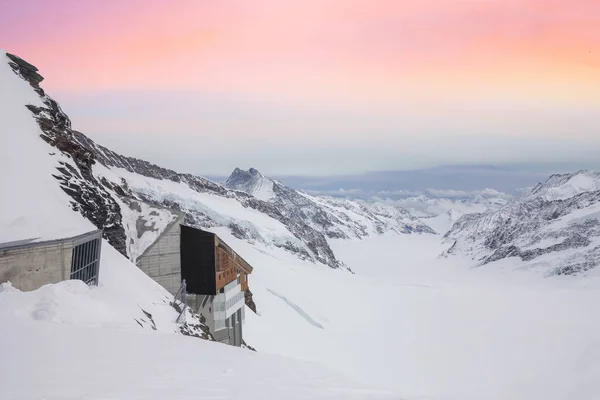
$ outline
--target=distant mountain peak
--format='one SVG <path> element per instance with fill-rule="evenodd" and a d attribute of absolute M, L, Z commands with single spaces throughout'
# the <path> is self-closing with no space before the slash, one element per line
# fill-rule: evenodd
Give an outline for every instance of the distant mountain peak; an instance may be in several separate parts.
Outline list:
<path fill-rule="evenodd" d="M 263 178 L 263 175 L 255 168 L 251 167 L 247 170 L 244 170 L 238 167 L 236 167 L 230 175 L 226 182 L 236 183 L 237 182 L 245 182 L 253 180 L 259 178 Z"/>
<path fill-rule="evenodd" d="M 236 167 L 225 183 L 224 186 L 230 189 L 245 192 L 252 195 L 260 200 L 267 201 L 274 197 L 273 189 L 274 183 L 271 179 L 265 177 L 256 169 L 251 167 L 247 171 Z"/>
<path fill-rule="evenodd" d="M 578 274 L 600 265 L 600 173 L 584 170 L 572 173 L 551 175 L 544 183 L 538 183 L 530 192 L 514 200 L 497 210 L 490 210 L 484 213 L 467 215 L 460 218 L 445 237 L 453 245 L 444 255 L 462 252 L 483 265 L 503 259 L 512 258 L 519 260 L 519 267 L 540 268 L 550 275 Z"/>
<path fill-rule="evenodd" d="M 583 192 L 595 191 L 600 190 L 600 173 L 587 170 L 581 170 L 573 173 L 563 174 L 556 174 L 552 175 L 543 183 L 538 183 L 532 190 L 529 196 L 540 197 L 548 201 L 566 199 Z"/>

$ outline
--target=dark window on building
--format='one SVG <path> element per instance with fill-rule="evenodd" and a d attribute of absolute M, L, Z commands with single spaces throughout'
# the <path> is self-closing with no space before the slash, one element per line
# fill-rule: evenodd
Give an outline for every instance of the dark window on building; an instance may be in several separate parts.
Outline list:
<path fill-rule="evenodd" d="M 97 237 L 95 238 L 78 244 L 73 247 L 73 253 L 70 279 L 81 280 L 90 285 L 97 285 L 98 281 L 99 263 L 100 257 L 101 237 Z"/>

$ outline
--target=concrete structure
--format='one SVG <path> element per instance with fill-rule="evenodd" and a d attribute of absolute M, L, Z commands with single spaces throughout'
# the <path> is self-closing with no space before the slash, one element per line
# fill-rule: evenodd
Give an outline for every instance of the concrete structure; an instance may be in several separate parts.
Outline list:
<path fill-rule="evenodd" d="M 136 264 L 140 269 L 175 296 L 182 284 L 182 279 L 186 279 L 187 295 L 186 300 L 189 307 L 203 316 L 206 324 L 217 341 L 236 346 L 242 346 L 242 327 L 245 317 L 245 290 L 248 290 L 248 277 L 253 268 L 214 233 L 182 225 L 184 221 L 184 215 L 180 214 L 178 218 L 170 224 L 151 246 L 137 259 Z"/>
<path fill-rule="evenodd" d="M 36 241 L 35 239 L 23 240 L 15 242 L 0 243 L 0 283 L 10 281 L 15 288 L 24 291 L 34 290 L 46 284 L 56 283 L 63 280 L 74 279 L 80 279 L 91 285 L 97 284 L 99 273 L 100 247 L 102 231 L 97 230 L 74 237 L 47 241 Z"/>
<path fill-rule="evenodd" d="M 191 227 L 183 226 L 181 230 L 181 259 L 182 277 L 186 280 L 189 305 L 206 319 L 206 323 L 217 341 L 240 347 L 242 343 L 242 327 L 245 317 L 245 290 L 248 290 L 248 275 L 254 270 L 248 263 L 214 233 Z"/>
<path fill-rule="evenodd" d="M 245 296 L 237 279 L 225 286 L 222 291 L 216 295 L 188 295 L 188 304 L 206 319 L 206 325 L 208 326 L 216 341 L 236 346 L 241 346 L 242 340 L 242 326 L 245 320 Z"/>
<path fill-rule="evenodd" d="M 178 218 L 167 226 L 167 227 L 152 245 L 148 247 L 140 257 L 135 261 L 137 266 L 150 277 L 174 295 L 178 290 L 181 285 L 181 260 L 180 256 L 181 236 L 181 225 L 184 219 L 184 215 L 180 214 Z"/>

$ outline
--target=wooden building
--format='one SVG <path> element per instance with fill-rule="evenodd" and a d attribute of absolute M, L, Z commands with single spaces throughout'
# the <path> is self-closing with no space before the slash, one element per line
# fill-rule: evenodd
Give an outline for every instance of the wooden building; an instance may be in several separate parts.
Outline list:
<path fill-rule="evenodd" d="M 254 270 L 248 263 L 214 233 L 186 226 L 181 226 L 181 278 L 186 280 L 189 304 L 205 317 L 206 321 L 217 341 L 233 345 L 240 346 L 242 342 L 242 327 L 245 317 L 245 292 L 248 288 L 248 275 Z"/>
<path fill-rule="evenodd" d="M 182 279 L 186 279 L 188 293 L 215 295 L 229 283 L 238 279 L 243 291 L 248 289 L 248 276 L 253 270 L 250 265 L 215 234 L 191 227 L 181 226 L 181 267 Z"/>

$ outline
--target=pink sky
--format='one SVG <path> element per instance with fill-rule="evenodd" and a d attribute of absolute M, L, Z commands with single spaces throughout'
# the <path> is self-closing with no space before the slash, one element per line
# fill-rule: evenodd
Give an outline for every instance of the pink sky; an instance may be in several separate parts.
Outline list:
<path fill-rule="evenodd" d="M 481 96 L 480 91 L 522 98 L 519 88 L 522 84 L 535 89 L 541 97 L 593 100 L 600 84 L 597 75 L 600 70 L 600 2 L 593 0 L 564 1 L 560 0 L 315 0 L 293 1 L 230 0 L 210 1 L 65 1 L 50 5 L 40 2 L 8 0 L 1 7 L 10 9 L 0 25 L 1 38 L 9 38 L 8 49 L 34 60 L 49 77 L 48 85 L 66 90 L 81 91 L 112 89 L 196 88 L 214 91 L 237 91 L 260 95 L 284 95 L 306 97 L 364 92 L 366 96 L 403 97 L 398 91 L 420 89 L 425 97 L 452 98 L 460 93 Z"/>
<path fill-rule="evenodd" d="M 456 107 L 470 109 L 510 108 L 522 113 L 529 108 L 569 108 L 569 112 L 597 110 L 600 105 L 600 0 L 336 0 L 270 1 L 266 0 L 84 1 L 6 0 L 0 3 L 0 46 L 34 62 L 48 79 L 44 84 L 49 91 L 67 96 L 93 96 L 99 93 L 199 93 L 283 104 L 323 104 L 349 110 L 358 109 L 392 113 L 400 107 L 424 118 L 434 112 L 439 119 Z M 82 117 L 82 121 L 91 121 L 91 116 Z M 503 119 L 495 113 L 490 118 Z"/>

